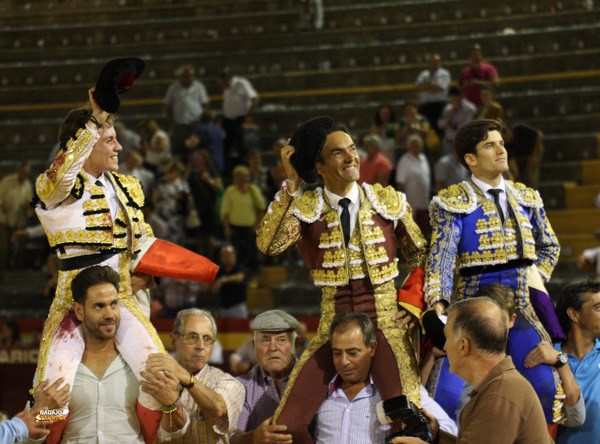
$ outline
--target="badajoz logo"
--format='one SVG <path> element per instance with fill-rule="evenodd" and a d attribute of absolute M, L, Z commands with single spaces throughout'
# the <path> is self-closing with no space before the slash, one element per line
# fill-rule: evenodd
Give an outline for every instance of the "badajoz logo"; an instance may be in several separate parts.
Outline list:
<path fill-rule="evenodd" d="M 65 420 L 69 412 L 69 409 L 55 409 L 51 410 L 40 410 L 39 414 L 36 417 L 36 422 L 45 421 L 60 421 Z"/>

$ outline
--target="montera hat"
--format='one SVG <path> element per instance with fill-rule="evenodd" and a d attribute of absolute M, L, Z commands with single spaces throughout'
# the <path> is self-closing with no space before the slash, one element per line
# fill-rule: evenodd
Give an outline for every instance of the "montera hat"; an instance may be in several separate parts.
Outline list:
<path fill-rule="evenodd" d="M 109 61 L 103 68 L 99 76 L 95 87 L 94 98 L 102 110 L 109 113 L 116 113 L 120 108 L 121 104 L 120 95 L 128 91 L 132 85 L 134 80 L 141 76 L 144 71 L 145 65 L 144 61 L 138 58 L 130 57 L 128 58 L 119 58 Z"/>
<path fill-rule="evenodd" d="M 331 118 L 326 116 L 320 116 L 305 122 L 294 132 L 290 141 L 290 145 L 294 147 L 295 151 L 290 158 L 292 164 L 296 171 L 303 180 L 308 183 L 313 183 L 317 181 L 319 176 L 316 167 L 316 163 L 319 159 L 328 134 L 331 132 L 335 125 L 335 121 Z"/>
<path fill-rule="evenodd" d="M 292 316 L 281 310 L 270 310 L 260 314 L 251 322 L 250 326 L 253 331 L 264 331 L 279 332 L 283 331 L 294 330 L 299 327 L 299 322 Z"/>

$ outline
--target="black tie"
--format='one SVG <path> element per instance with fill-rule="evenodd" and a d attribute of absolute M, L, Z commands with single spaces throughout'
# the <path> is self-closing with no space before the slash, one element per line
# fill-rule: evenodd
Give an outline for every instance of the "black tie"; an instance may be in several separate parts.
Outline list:
<path fill-rule="evenodd" d="M 499 195 L 502 191 L 501 189 L 491 189 L 487 191 L 493 196 L 495 204 L 501 220 L 503 226 L 505 218 L 504 215 L 502 208 L 500 204 Z"/>
<path fill-rule="evenodd" d="M 350 235 L 350 213 L 348 208 L 351 202 L 349 198 L 344 198 L 339 201 L 339 206 L 343 207 L 342 208 L 341 219 L 343 233 L 346 247 L 348 246 Z"/>
<path fill-rule="evenodd" d="M 99 180 L 96 180 L 95 185 L 99 187 L 103 187 L 103 183 Z"/>

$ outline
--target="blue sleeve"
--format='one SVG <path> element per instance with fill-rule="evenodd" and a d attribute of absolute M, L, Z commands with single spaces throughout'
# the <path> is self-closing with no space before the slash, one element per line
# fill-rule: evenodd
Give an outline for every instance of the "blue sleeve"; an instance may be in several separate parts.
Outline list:
<path fill-rule="evenodd" d="M 26 424 L 19 418 L 15 417 L 11 419 L 0 422 L 0 444 L 12 444 L 15 442 L 25 440 L 28 436 L 28 430 Z"/>

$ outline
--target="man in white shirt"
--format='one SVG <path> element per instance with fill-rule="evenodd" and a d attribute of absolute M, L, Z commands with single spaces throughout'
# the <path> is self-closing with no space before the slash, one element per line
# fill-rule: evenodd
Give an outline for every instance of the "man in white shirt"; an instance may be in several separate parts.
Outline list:
<path fill-rule="evenodd" d="M 228 73 L 222 73 L 217 80 L 219 84 L 223 89 L 223 114 L 222 127 L 226 134 L 223 145 L 226 158 L 226 171 L 230 171 L 235 164 L 231 162 L 232 154 L 237 151 L 237 156 L 238 161 L 244 161 L 247 153 L 244 142 L 243 124 L 254 112 L 258 104 L 259 99 L 258 94 L 249 80 L 243 77 L 233 76 Z"/>
<path fill-rule="evenodd" d="M 316 443 L 332 444 L 337 443 L 351 444 L 382 443 L 391 430 L 391 425 L 379 423 L 375 406 L 381 399 L 380 393 L 373 383 L 371 372 L 372 361 L 377 345 L 374 325 L 365 313 L 354 313 L 348 312 L 335 318 L 331 325 L 329 333 L 334 363 L 337 373 L 328 386 L 328 396 L 315 415 L 314 426 L 314 434 Z M 457 435 L 457 427 L 440 406 L 429 398 L 425 389 L 421 385 L 421 401 L 424 408 L 429 410 L 436 418 L 442 429 L 453 435 Z"/>
<path fill-rule="evenodd" d="M 448 70 L 442 67 L 442 62 L 439 54 L 433 54 L 430 58 L 428 64 L 428 69 L 423 70 L 416 79 L 415 84 L 415 88 L 422 93 L 418 111 L 427 118 L 430 123 L 431 127 L 437 130 L 440 137 L 443 135 L 443 131 L 437 129 L 437 123 L 447 102 L 448 89 L 451 81 L 451 76 Z"/>
<path fill-rule="evenodd" d="M 171 146 L 173 155 L 185 158 L 187 150 L 185 146 L 185 140 L 191 136 L 204 110 L 208 110 L 209 100 L 204 84 L 200 81 L 195 79 L 195 70 L 191 65 L 186 65 L 179 68 L 177 73 L 180 78 L 169 87 L 164 100 L 165 108 L 168 122 L 170 126 Z"/>

